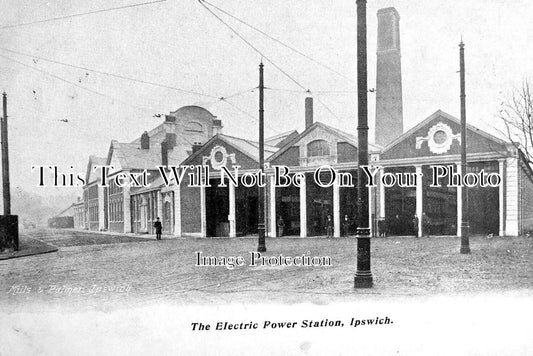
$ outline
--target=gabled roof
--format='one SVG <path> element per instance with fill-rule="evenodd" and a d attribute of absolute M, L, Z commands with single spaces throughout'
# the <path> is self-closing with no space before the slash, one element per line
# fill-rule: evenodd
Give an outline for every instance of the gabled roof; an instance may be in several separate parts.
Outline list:
<path fill-rule="evenodd" d="M 214 141 L 218 139 L 238 150 L 245 155 L 259 163 L 259 145 L 257 142 L 236 137 L 223 134 L 217 134 L 209 140 L 196 152 L 191 155 L 185 159 L 182 163 L 184 165 L 188 164 L 188 162 L 192 161 L 197 157 L 204 154 L 207 149 Z M 279 148 L 264 144 L 265 161 L 270 155 L 276 152 Z"/>
<path fill-rule="evenodd" d="M 148 186 L 141 187 L 134 190 L 132 188 L 131 194 L 133 195 L 140 194 L 154 190 L 157 190 L 164 186 L 164 181 L 162 177 L 158 174 L 151 182 L 150 181 Z"/>
<path fill-rule="evenodd" d="M 76 204 L 77 203 L 73 203 L 63 210 L 54 216 L 55 217 L 68 216 L 72 216 L 74 215 L 74 211 L 73 209 Z"/>
<path fill-rule="evenodd" d="M 287 142 L 279 149 L 276 153 L 269 157 L 268 161 L 271 161 L 279 156 L 293 146 L 299 141 L 306 136 L 312 131 L 318 128 L 325 130 L 338 137 L 343 141 L 347 142 L 351 144 L 356 147 L 358 147 L 358 141 L 356 136 L 345 132 L 333 127 L 318 121 L 315 121 L 313 124 L 300 134 Z M 369 153 L 378 153 L 383 148 L 380 146 L 372 143 L 368 143 L 368 147 Z"/>
<path fill-rule="evenodd" d="M 294 130 L 285 132 L 279 134 L 265 139 L 265 144 L 272 146 L 278 147 L 282 147 L 289 140 L 291 140 L 299 134 L 296 130 Z"/>
<path fill-rule="evenodd" d="M 433 120 L 440 117 L 451 121 L 457 123 L 455 124 L 461 125 L 460 120 L 453 116 L 439 109 L 434 113 L 425 119 L 409 130 L 398 137 L 390 143 L 383 149 L 382 154 L 386 153 L 399 143 L 419 130 Z M 485 138 L 503 146 L 507 146 L 508 143 L 503 140 L 467 123 L 467 130 L 474 132 Z"/>
<path fill-rule="evenodd" d="M 134 169 L 145 170 L 143 169 L 155 170 L 157 166 L 162 164 L 161 147 L 159 146 L 152 147 L 148 149 L 141 149 L 139 144 L 133 143 L 123 143 L 113 140 L 110 147 L 106 163 L 111 164 L 111 159 L 113 155 L 118 159 L 123 170 Z M 174 148 L 168 151 L 168 164 L 179 164 L 187 155 L 187 151 L 190 147 L 187 145 L 176 145 Z"/>
<path fill-rule="evenodd" d="M 86 180 L 86 184 L 90 184 L 93 180 L 89 181 L 91 175 L 92 169 L 95 166 L 101 166 L 106 165 L 106 158 L 104 157 L 99 157 L 92 155 L 90 157 L 89 155 L 89 160 L 87 166 L 85 178 Z M 101 176 L 101 169 L 97 169 L 95 173 L 96 174 L 96 178 L 95 180 L 100 180 Z"/>
<path fill-rule="evenodd" d="M 259 161 L 259 143 L 254 141 L 244 139 L 226 135 L 220 134 L 221 139 L 239 149 L 244 153 L 248 153 L 251 157 L 257 161 Z M 266 144 L 264 144 L 265 158 L 276 152 L 278 149 L 277 147 Z"/>

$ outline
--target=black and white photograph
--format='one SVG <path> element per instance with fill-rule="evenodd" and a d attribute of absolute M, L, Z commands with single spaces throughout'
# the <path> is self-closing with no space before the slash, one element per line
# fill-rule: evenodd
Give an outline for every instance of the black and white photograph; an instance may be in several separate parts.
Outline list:
<path fill-rule="evenodd" d="M 2 0 L 0 24 L 1 166 L 0 231 L 0 355 L 533 355 L 533 283 L 533 3 L 523 0 L 458 1 L 356 0 L 322 1 L 168 0 Z"/>

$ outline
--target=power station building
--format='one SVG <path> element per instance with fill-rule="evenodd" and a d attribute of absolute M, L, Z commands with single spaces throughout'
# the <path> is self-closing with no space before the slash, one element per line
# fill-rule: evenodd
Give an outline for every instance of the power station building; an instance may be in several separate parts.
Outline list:
<path fill-rule="evenodd" d="M 370 204 L 369 209 L 370 226 L 374 234 L 411 235 L 427 233 L 434 235 L 460 235 L 462 195 L 467 191 L 470 231 L 474 234 L 517 235 L 533 229 L 533 172 L 523 154 L 511 144 L 472 126 L 467 126 L 467 152 L 468 172 L 474 175 L 496 173 L 502 179 L 497 186 L 458 187 L 448 184 L 447 177 L 460 172 L 460 123 L 458 119 L 439 110 L 405 133 L 403 127 L 399 14 L 394 8 L 378 10 L 378 30 L 375 144 L 369 144 L 369 163 L 377 169 L 375 187 L 369 187 Z M 222 133 L 222 122 L 205 109 L 195 106 L 186 106 L 166 116 L 163 123 L 129 143 L 111 142 L 107 157 L 90 157 L 82 203 L 77 205 L 76 225 L 81 228 L 131 233 L 153 233 L 153 222 L 160 216 L 164 235 L 190 237 L 244 236 L 257 233 L 258 188 L 252 177 L 259 167 L 259 143 Z M 304 132 L 291 131 L 265 140 L 266 177 L 265 222 L 267 236 L 326 236 L 327 227 L 332 226 L 334 236 L 346 236 L 355 233 L 357 217 L 357 138 L 351 133 L 344 132 L 313 118 L 313 98 L 305 98 L 305 128 Z M 162 177 L 157 166 L 170 167 L 179 165 L 189 167 L 179 185 Z M 146 181 L 150 186 L 132 188 L 116 186 L 112 181 L 119 174 L 132 174 Z M 298 183 L 280 187 L 273 182 L 277 167 L 287 167 L 290 177 L 299 176 Z M 106 175 L 110 184 L 104 188 L 97 183 L 103 178 L 92 167 L 103 164 L 114 166 Z M 230 183 L 229 177 L 221 178 L 221 172 L 233 172 L 238 165 L 238 175 L 247 178 L 236 186 Z M 443 172 L 445 168 L 451 170 L 438 187 L 431 183 L 435 171 Z M 390 177 L 417 177 L 411 183 L 383 184 Z M 320 170 L 318 176 L 324 187 L 316 182 L 319 167 L 331 167 Z M 208 171 L 195 171 L 195 167 L 208 167 Z M 334 179 L 333 171 L 353 186 L 340 179 Z M 205 174 L 198 185 L 195 176 L 201 177 Z"/>

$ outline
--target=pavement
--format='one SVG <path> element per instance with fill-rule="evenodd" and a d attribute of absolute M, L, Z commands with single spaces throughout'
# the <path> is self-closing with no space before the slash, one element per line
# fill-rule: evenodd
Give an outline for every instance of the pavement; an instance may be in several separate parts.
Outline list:
<path fill-rule="evenodd" d="M 306 254 L 331 258 L 331 266 L 271 266 L 249 267 L 250 253 L 256 251 L 257 243 L 256 239 L 165 238 L 161 241 L 123 234 L 97 233 L 83 231 L 37 230 L 25 235 L 25 241 L 35 240 L 58 247 L 58 252 L 0 261 L 0 305 L 32 308 L 55 307 L 110 309 L 143 305 L 157 301 L 183 305 L 191 303 L 296 303 L 307 302 L 323 304 L 333 301 L 419 297 L 423 298 L 436 295 L 466 295 L 484 293 L 518 293 L 524 295 L 533 295 L 533 239 L 524 237 L 485 238 L 481 236 L 471 237 L 472 254 L 464 255 L 459 254 L 460 238 L 446 237 L 420 239 L 405 237 L 376 238 L 372 240 L 372 269 L 375 287 L 369 289 L 353 289 L 353 283 L 356 261 L 356 238 L 321 239 L 267 238 L 267 252 L 263 256 L 299 256 Z M 198 251 L 204 256 L 230 257 L 243 256 L 244 266 L 196 266 Z"/>
<path fill-rule="evenodd" d="M 57 247 L 34 238 L 28 236 L 22 235 L 19 239 L 19 249 L 16 251 L 8 251 L 0 253 L 0 260 L 4 260 L 34 255 L 54 252 L 59 251 Z"/>

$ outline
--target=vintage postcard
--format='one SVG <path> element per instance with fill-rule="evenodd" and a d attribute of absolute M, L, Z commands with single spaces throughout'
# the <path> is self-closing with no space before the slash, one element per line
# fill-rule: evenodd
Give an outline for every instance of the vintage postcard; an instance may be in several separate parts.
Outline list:
<path fill-rule="evenodd" d="M 0 355 L 533 355 L 533 275 L 533 49 L 531 44 L 533 4 L 527 1 L 357 0 L 352 1 L 136 0 L 55 1 L 4 0 L 0 25 L 1 154 L 0 245 Z"/>

